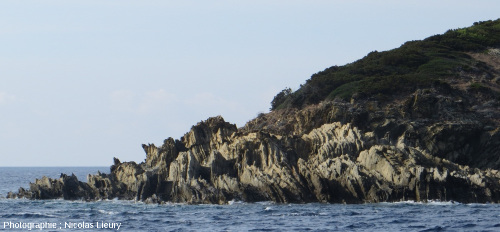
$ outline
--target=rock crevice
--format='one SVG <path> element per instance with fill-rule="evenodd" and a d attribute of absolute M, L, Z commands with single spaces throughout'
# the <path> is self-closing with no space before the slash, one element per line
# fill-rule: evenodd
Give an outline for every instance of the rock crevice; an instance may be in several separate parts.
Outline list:
<path fill-rule="evenodd" d="M 18 193 L 8 193 L 10 198 L 22 197 L 32 199 L 50 199 L 54 198 L 92 200 L 117 198 L 151 203 L 174 202 L 224 204 L 231 200 L 288 202 L 300 203 L 315 202 L 355 203 L 412 200 L 419 201 L 434 200 L 468 202 L 500 202 L 500 173 L 495 169 L 482 169 L 459 164 L 451 160 L 458 160 L 474 146 L 456 142 L 468 140 L 461 137 L 476 131 L 477 123 L 466 122 L 444 125 L 437 123 L 420 127 L 391 120 L 387 120 L 372 131 L 363 131 L 353 123 L 331 122 L 309 130 L 301 127 L 291 134 L 275 133 L 271 130 L 250 130 L 248 126 L 238 130 L 235 125 L 225 122 L 222 117 L 215 117 L 199 123 L 178 141 L 168 137 L 159 148 L 153 144 L 143 145 L 146 156 L 145 161 L 139 164 L 132 162 L 122 162 L 115 158 L 110 174 L 89 175 L 87 183 L 78 181 L 75 176 L 62 175 L 59 179 L 42 178 L 31 184 L 29 190 L 20 189 Z M 491 137 L 480 139 L 484 148 L 499 153 L 489 146 L 498 132 L 488 132 Z M 483 168 L 490 166 L 484 163 Z"/>

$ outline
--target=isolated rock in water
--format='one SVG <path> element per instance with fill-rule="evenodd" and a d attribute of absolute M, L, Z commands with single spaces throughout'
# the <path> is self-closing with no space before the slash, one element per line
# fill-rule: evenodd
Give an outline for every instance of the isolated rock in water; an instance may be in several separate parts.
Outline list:
<path fill-rule="evenodd" d="M 55 179 L 49 178 L 45 176 L 40 179 L 36 179 L 35 183 L 30 183 L 30 190 L 25 190 L 24 188 L 20 188 L 17 194 L 10 192 L 7 197 L 10 198 L 20 198 L 22 197 L 32 199 L 60 199 L 60 198 L 68 200 L 94 200 L 96 196 L 93 190 L 90 186 L 85 183 L 80 182 L 74 174 L 70 176 L 62 173 L 59 179 Z"/>

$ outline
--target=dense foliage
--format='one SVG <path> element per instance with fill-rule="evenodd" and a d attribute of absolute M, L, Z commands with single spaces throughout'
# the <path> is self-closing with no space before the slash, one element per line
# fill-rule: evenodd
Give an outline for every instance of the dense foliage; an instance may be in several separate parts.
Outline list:
<path fill-rule="evenodd" d="M 271 110 L 287 107 L 301 107 L 305 105 L 317 103 L 324 100 L 339 98 L 348 100 L 355 95 L 359 97 L 369 97 L 385 98 L 391 95 L 411 91 L 416 89 L 445 83 L 446 78 L 451 77 L 460 72 L 472 72 L 484 69 L 486 64 L 473 60 L 466 52 L 482 52 L 492 47 L 500 47 L 500 19 L 494 21 L 476 22 L 472 27 L 450 30 L 441 35 L 434 35 L 424 40 L 407 42 L 400 47 L 392 50 L 381 52 L 374 51 L 358 61 L 342 66 L 333 66 L 315 74 L 295 92 L 280 92 L 274 99 L 271 106 Z"/>
<path fill-rule="evenodd" d="M 291 96 L 292 92 L 291 88 L 285 88 L 279 93 L 275 96 L 271 103 L 271 109 L 275 109 L 277 108 L 285 102 L 289 96 L 290 94 Z"/>

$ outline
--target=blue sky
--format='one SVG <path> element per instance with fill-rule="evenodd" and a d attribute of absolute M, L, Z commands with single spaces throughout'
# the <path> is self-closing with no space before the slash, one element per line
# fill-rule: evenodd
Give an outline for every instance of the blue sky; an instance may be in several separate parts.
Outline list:
<path fill-rule="evenodd" d="M 459 0 L 381 1 L 292 0 L 260 1 L 134 1 L 130 0 L 110 1 L 74 1 L 52 0 L 38 1 L 2 0 L 0 7 L 0 166 L 110 166 L 113 156 L 125 161 L 143 162 L 145 155 L 140 144 L 153 143 L 159 145 L 168 137 L 179 139 L 194 124 L 211 116 L 221 115 L 228 121 L 241 126 L 261 112 L 267 112 L 274 94 L 288 86 L 295 90 L 314 73 L 334 65 L 342 65 L 359 59 L 372 50 L 382 51 L 398 47 L 406 41 L 421 39 L 455 28 L 470 26 L 473 22 L 499 18 L 500 0 L 463 1 Z"/>

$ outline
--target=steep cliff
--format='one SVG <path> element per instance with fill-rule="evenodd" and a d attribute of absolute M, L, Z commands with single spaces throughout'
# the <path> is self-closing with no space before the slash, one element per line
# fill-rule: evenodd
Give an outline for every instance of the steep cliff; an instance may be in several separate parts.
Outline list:
<path fill-rule="evenodd" d="M 9 193 L 9 198 L 50 199 L 55 198 L 93 200 L 118 198 L 152 203 L 173 202 L 224 204 L 231 200 L 289 202 L 321 202 L 354 203 L 409 200 L 422 201 L 432 200 L 468 202 L 500 202 L 500 51 L 500 39 L 493 32 L 500 32 L 500 20 L 478 24 L 465 31 L 457 30 L 429 38 L 420 46 L 418 40 L 393 52 L 372 54 L 348 67 L 333 67 L 317 74 L 296 92 L 286 91 L 273 101 L 273 111 L 255 118 L 241 128 L 227 122 L 220 116 L 207 119 L 194 126 L 179 141 L 168 137 L 160 147 L 153 144 L 142 145 L 147 157 L 143 163 L 121 162 L 115 158 L 109 174 L 89 175 L 87 183 L 78 181 L 75 176 L 62 175 L 59 179 L 41 178 L 30 185 L 30 189 L 20 189 L 18 193 Z M 485 31 L 489 42 L 471 40 L 469 34 Z M 436 56 L 430 48 L 434 44 L 440 49 Z M 362 67 L 365 71 L 352 71 L 351 67 Z M 426 51 L 414 53 L 415 45 Z M 383 64 L 376 72 L 373 64 Z M 447 62 L 438 59 L 447 54 Z"/>

